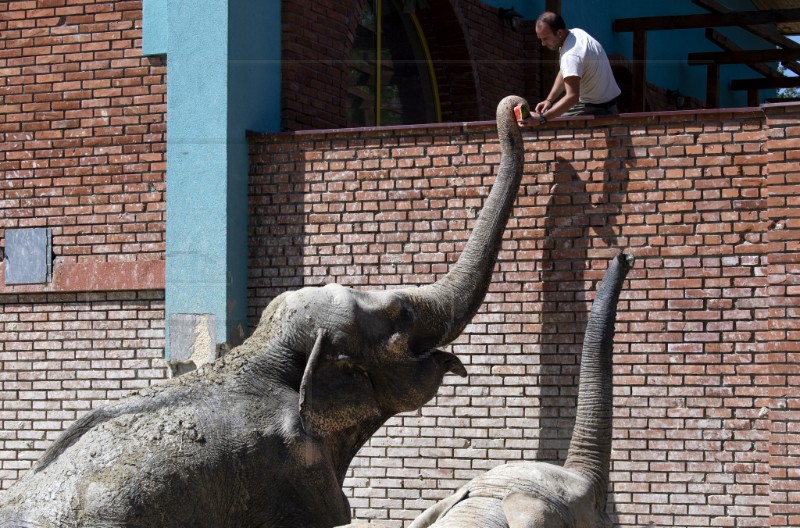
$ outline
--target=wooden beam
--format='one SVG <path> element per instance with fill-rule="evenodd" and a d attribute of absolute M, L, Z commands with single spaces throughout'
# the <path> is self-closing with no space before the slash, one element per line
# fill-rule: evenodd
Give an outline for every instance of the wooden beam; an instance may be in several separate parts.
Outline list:
<path fill-rule="evenodd" d="M 783 48 L 800 48 L 800 43 L 786 37 L 778 31 L 775 26 L 763 25 L 747 25 L 741 27 L 755 36 L 759 37 L 770 43 Z M 729 13 L 734 11 L 715 0 L 691 0 L 694 4 L 713 13 Z"/>
<path fill-rule="evenodd" d="M 800 77 L 778 77 L 776 78 L 742 79 L 731 81 L 731 89 L 736 91 L 749 90 L 774 89 L 787 88 L 793 88 L 800 87 Z"/>
<path fill-rule="evenodd" d="M 755 107 L 759 106 L 760 101 L 759 100 L 759 93 L 758 89 L 748 89 L 747 92 L 747 103 L 749 107 Z"/>
<path fill-rule="evenodd" d="M 764 24 L 775 24 L 782 22 L 800 21 L 800 8 L 787 9 L 750 11 L 735 11 L 724 13 L 719 13 L 673 16 L 660 16 L 618 19 L 614 20 L 612 27 L 615 32 L 687 29 L 728 26 L 740 26 Z"/>
<path fill-rule="evenodd" d="M 748 26 L 746 25 L 741 27 L 750 33 L 759 37 L 772 44 L 788 49 L 800 48 L 800 44 L 786 37 L 779 33 L 776 27 L 768 26 Z M 731 9 L 721 4 L 715 0 L 692 0 L 694 4 L 698 6 L 714 13 L 723 13 L 732 12 Z M 788 70 L 800 75 L 800 65 L 795 62 L 790 62 L 785 65 Z"/>
<path fill-rule="evenodd" d="M 633 35 L 633 50 L 632 77 L 631 112 L 644 112 L 646 109 L 646 70 L 647 62 L 646 58 L 647 54 L 647 33 L 644 31 L 635 31 Z"/>
<path fill-rule="evenodd" d="M 706 38 L 734 56 L 743 51 L 741 47 L 718 31 L 712 28 L 707 28 L 705 32 Z M 771 67 L 765 64 L 755 63 L 746 65 L 751 69 L 757 73 L 766 77 L 776 77 L 780 75 L 777 69 Z"/>
<path fill-rule="evenodd" d="M 768 49 L 766 50 L 742 50 L 732 53 L 727 51 L 721 52 L 697 52 L 688 54 L 688 61 L 689 65 L 725 64 L 742 64 L 772 62 L 779 62 L 800 59 L 800 49 L 788 50 L 790 49 Z"/>
<path fill-rule="evenodd" d="M 545 5 L 545 11 L 548 11 L 561 14 L 561 0 L 546 0 Z"/>
<path fill-rule="evenodd" d="M 718 108 L 719 103 L 720 68 L 718 64 L 709 64 L 707 68 L 706 102 L 706 108 Z"/>

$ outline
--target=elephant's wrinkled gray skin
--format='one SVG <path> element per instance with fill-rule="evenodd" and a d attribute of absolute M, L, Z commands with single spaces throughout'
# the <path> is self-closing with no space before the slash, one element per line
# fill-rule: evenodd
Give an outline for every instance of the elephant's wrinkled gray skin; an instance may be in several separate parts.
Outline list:
<path fill-rule="evenodd" d="M 487 291 L 503 235 L 523 173 L 523 141 L 512 110 L 521 99 L 509 96 L 498 105 L 497 122 L 502 154 L 498 175 L 463 253 L 447 275 L 432 285 L 393 291 L 361 292 L 335 285 L 283 293 L 267 307 L 252 337 L 218 362 L 95 411 L 76 421 L 49 449 L 26 476 L 0 497 L 0 526 L 71 527 L 193 527 L 326 528 L 350 522 L 350 509 L 341 487 L 349 463 L 368 438 L 393 414 L 417 409 L 435 395 L 446 372 L 467 375 L 462 363 L 452 354 L 438 348 L 456 339 L 476 312 Z"/>
<path fill-rule="evenodd" d="M 582 353 L 577 417 L 567 459 L 563 467 L 545 463 L 523 462 L 499 466 L 474 479 L 454 494 L 431 507 L 418 517 L 408 528 L 604 528 L 612 526 L 605 512 L 611 449 L 613 398 L 612 354 L 616 307 L 622 284 L 633 262 L 633 257 L 621 253 L 612 261 L 599 288 L 588 320 Z"/>

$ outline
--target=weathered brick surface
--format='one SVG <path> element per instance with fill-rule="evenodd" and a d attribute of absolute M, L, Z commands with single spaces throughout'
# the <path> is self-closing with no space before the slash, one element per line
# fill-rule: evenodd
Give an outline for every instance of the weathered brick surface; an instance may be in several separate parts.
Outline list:
<path fill-rule="evenodd" d="M 0 490 L 9 487 L 41 455 L 43 450 L 71 423 L 87 411 L 166 377 L 167 370 L 163 358 L 164 336 L 164 312 L 163 291 L 78 294 L 29 294 L 0 296 Z"/>
<path fill-rule="evenodd" d="M 766 145 L 770 156 L 767 184 L 771 230 L 769 238 L 770 250 L 768 279 L 770 325 L 765 337 L 771 374 L 766 381 L 775 399 L 771 417 L 770 460 L 772 517 L 771 527 L 800 526 L 800 244 L 800 211 L 797 206 L 800 193 L 800 167 L 798 163 L 800 148 L 800 113 L 796 107 L 780 105 L 765 108 L 770 130 Z"/>
<path fill-rule="evenodd" d="M 6 286 L 0 269 L 0 490 L 9 487 L 59 433 L 85 411 L 167 376 L 163 360 L 164 332 L 164 278 L 166 69 L 162 59 L 141 57 L 141 1 L 48 0 L 0 2 L 0 233 L 2 247 L 6 228 L 51 227 L 53 234 L 53 282 L 42 285 Z"/>
<path fill-rule="evenodd" d="M 794 143 L 781 135 L 797 133 L 796 116 L 787 117 L 782 132 L 759 110 L 632 117 L 557 124 L 526 133 L 526 171 L 486 302 L 453 348 L 468 366 L 469 379 L 447 378 L 436 399 L 418 413 L 394 417 L 359 454 L 346 484 L 356 517 L 382 519 L 396 527 L 476 474 L 501 462 L 525 459 L 564 461 L 573 420 L 582 333 L 593 293 L 611 255 L 626 247 L 638 257 L 622 295 L 615 351 L 615 433 L 609 509 L 621 526 L 797 526 L 797 400 L 785 397 L 793 379 L 796 386 L 796 295 L 785 270 L 788 246 L 776 246 L 776 239 L 794 241 L 775 219 L 777 200 L 788 202 L 779 215 L 789 224 L 796 213 L 794 190 L 772 181 L 778 169 L 794 180 L 796 167 L 779 156 L 794 157 Z M 500 156 L 492 123 L 252 137 L 250 323 L 270 300 L 285 289 L 336 282 L 359 288 L 393 288 L 433 281 L 456 259 L 493 180 Z"/>
<path fill-rule="evenodd" d="M 436 0 L 427 4 L 428 8 L 418 10 L 416 14 L 427 40 L 436 76 L 444 122 L 470 121 L 494 118 L 497 104 L 506 95 L 513 93 L 529 95 L 544 93 L 540 88 L 540 47 L 531 21 L 524 22 L 519 29 L 513 30 L 509 21 L 500 18 L 496 7 L 474 0 Z"/>
<path fill-rule="evenodd" d="M 9 1 L 0 3 L 0 135 L 0 171 L 3 175 L 0 188 L 0 246 L 5 228 L 50 226 L 53 231 L 53 248 L 59 260 L 157 260 L 163 258 L 165 210 L 165 67 L 160 58 L 141 58 L 141 1 L 55 1 Z"/>

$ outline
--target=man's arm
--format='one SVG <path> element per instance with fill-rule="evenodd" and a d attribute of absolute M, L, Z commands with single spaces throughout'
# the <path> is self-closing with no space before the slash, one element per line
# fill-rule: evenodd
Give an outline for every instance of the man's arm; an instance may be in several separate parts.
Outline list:
<path fill-rule="evenodd" d="M 540 114 L 544 115 L 548 119 L 554 118 L 559 116 L 566 112 L 578 103 L 580 95 L 580 78 L 576 76 L 571 76 L 562 79 L 564 87 L 565 95 L 554 103 L 550 103 Z M 561 77 L 560 71 L 558 76 Z"/>
<path fill-rule="evenodd" d="M 545 100 L 538 103 L 535 108 L 536 113 L 540 114 L 550 108 L 565 89 L 565 83 L 560 69 L 549 94 Z"/>
<path fill-rule="evenodd" d="M 540 124 L 540 117 L 544 116 L 544 121 L 557 117 L 561 115 L 570 109 L 579 101 L 580 93 L 580 78 L 576 76 L 571 76 L 563 79 L 560 70 L 553 87 L 547 99 L 537 104 L 535 110 L 531 117 L 518 123 L 523 126 Z M 562 89 L 565 93 L 562 98 L 554 102 L 554 94 L 560 94 Z"/>

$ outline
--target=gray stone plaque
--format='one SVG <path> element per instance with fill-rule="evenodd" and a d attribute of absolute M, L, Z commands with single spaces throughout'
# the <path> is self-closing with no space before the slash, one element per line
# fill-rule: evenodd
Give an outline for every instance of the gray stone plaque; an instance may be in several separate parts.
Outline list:
<path fill-rule="evenodd" d="M 52 251 L 51 232 L 50 228 L 5 229 L 5 285 L 48 283 L 51 279 L 52 273 Z"/>

